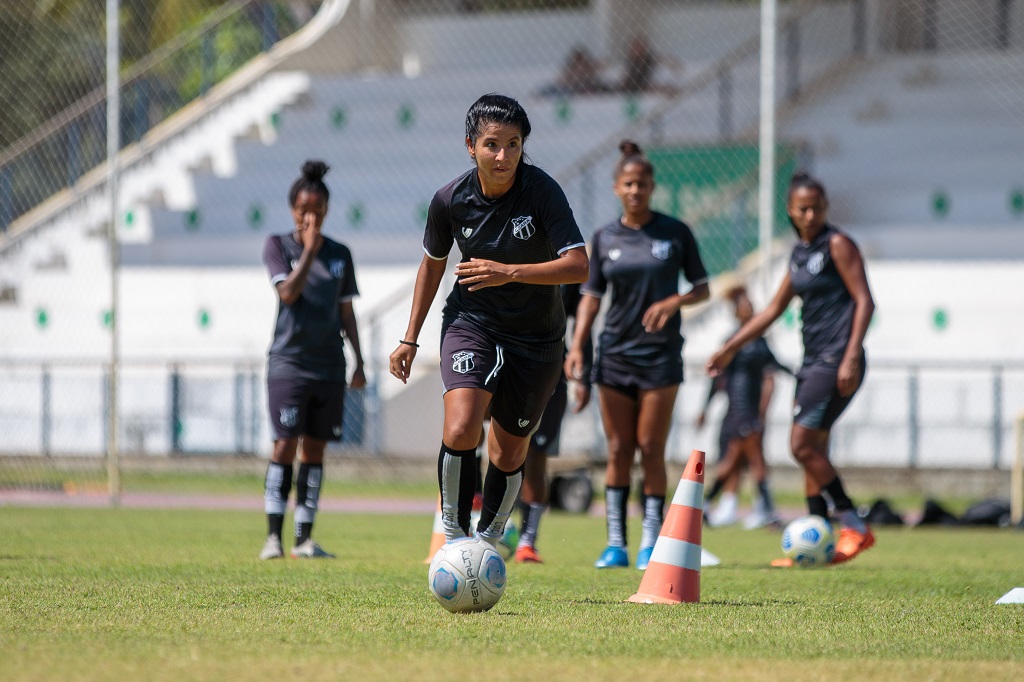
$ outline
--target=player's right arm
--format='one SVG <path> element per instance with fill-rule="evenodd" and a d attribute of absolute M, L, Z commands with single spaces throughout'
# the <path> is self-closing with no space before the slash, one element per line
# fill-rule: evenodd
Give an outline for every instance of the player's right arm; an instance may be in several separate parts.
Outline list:
<path fill-rule="evenodd" d="M 302 252 L 295 266 L 288 274 L 284 280 L 276 282 L 275 287 L 282 302 L 287 305 L 291 305 L 298 301 L 306 284 L 310 269 L 323 243 L 323 239 L 319 230 L 311 227 L 306 227 L 300 231 L 300 237 L 303 248 Z M 285 258 L 279 241 L 275 244 L 282 251 L 281 258 Z"/>
<path fill-rule="evenodd" d="M 565 373 L 568 378 L 578 381 L 585 380 L 583 375 L 586 356 L 585 351 L 586 345 L 591 337 L 592 326 L 600 308 L 600 298 L 587 294 L 583 294 L 577 307 L 574 328 L 573 340 L 565 360 L 564 367 Z"/>
<path fill-rule="evenodd" d="M 412 363 L 415 357 L 417 349 L 416 343 L 430 307 L 435 297 L 445 272 L 447 259 L 435 259 L 425 253 L 418 270 L 414 290 L 409 322 L 403 340 L 407 343 L 400 343 L 389 359 L 389 372 L 406 384 L 410 375 Z"/>

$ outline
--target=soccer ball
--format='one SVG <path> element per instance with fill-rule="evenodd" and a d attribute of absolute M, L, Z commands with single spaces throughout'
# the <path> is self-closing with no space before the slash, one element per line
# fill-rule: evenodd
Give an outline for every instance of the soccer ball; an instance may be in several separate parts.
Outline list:
<path fill-rule="evenodd" d="M 784 556 L 792 559 L 795 564 L 804 567 L 811 567 L 827 565 L 832 561 L 835 551 L 835 542 L 831 526 L 825 519 L 816 515 L 808 515 L 796 519 L 789 523 L 783 531 L 781 543 Z"/>
<path fill-rule="evenodd" d="M 431 562 L 428 574 L 428 583 L 430 591 L 441 606 L 451 612 L 477 612 L 489 610 L 498 602 L 504 593 L 506 582 L 506 568 L 504 560 L 490 544 L 478 538 L 461 538 L 444 544 L 437 552 Z"/>

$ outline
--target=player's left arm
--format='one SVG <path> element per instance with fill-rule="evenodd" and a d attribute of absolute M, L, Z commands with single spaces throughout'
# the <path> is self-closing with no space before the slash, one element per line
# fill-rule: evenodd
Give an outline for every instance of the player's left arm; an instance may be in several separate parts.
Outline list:
<path fill-rule="evenodd" d="M 366 383 L 364 365 L 359 336 L 358 326 L 354 312 L 352 299 L 339 303 L 339 310 L 343 332 L 351 347 L 354 355 L 355 365 L 349 387 L 355 389 L 365 388 Z"/>
<path fill-rule="evenodd" d="M 677 254 L 679 259 L 678 264 L 687 280 L 694 286 L 685 294 L 674 294 L 652 304 L 644 313 L 642 323 L 648 333 L 658 332 L 681 308 L 701 303 L 709 298 L 708 274 L 701 257 L 699 247 L 693 234 L 688 226 L 683 225 L 678 238 Z"/>
<path fill-rule="evenodd" d="M 858 248 L 849 238 L 841 234 L 835 234 L 830 241 L 830 252 L 832 259 L 843 282 L 854 301 L 855 306 L 849 342 L 839 367 L 837 379 L 837 388 L 840 394 L 845 397 L 853 394 L 859 386 L 863 353 L 863 342 L 874 311 L 875 305 L 868 285 L 864 263 Z"/>
<path fill-rule="evenodd" d="M 660 331 L 665 325 L 681 308 L 699 303 L 708 299 L 710 295 L 709 285 L 706 280 L 692 287 L 686 294 L 675 294 L 654 303 L 646 310 L 642 319 L 642 324 L 648 333 Z"/>
<path fill-rule="evenodd" d="M 455 274 L 460 284 L 468 285 L 468 292 L 490 287 L 499 286 L 512 282 L 527 284 L 552 285 L 582 283 L 587 281 L 589 274 L 589 261 L 584 246 L 580 245 L 562 252 L 559 257 L 549 261 L 539 263 L 505 264 L 489 260 L 473 258 L 467 261 L 458 263 L 455 268 Z"/>

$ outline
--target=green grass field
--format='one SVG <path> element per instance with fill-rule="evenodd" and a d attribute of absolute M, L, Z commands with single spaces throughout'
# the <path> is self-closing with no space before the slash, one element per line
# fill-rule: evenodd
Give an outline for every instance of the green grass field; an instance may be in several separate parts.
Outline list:
<path fill-rule="evenodd" d="M 778 553 L 778 534 L 727 529 L 704 531 L 705 546 L 723 559 L 723 565 L 702 571 L 702 603 L 660 606 L 623 603 L 637 589 L 642 574 L 634 569 L 599 572 L 591 567 L 605 540 L 603 522 L 599 518 L 553 514 L 545 517 L 540 544 L 546 565 L 510 565 L 507 595 L 491 613 L 455 616 L 441 609 L 427 593 L 425 557 L 432 519 L 428 516 L 321 514 L 316 535 L 324 546 L 339 553 L 337 561 L 256 561 L 264 529 L 260 512 L 230 512 L 0 507 L 0 680 L 452 680 L 490 676 L 522 680 L 727 679 L 1021 680 L 1024 676 L 1024 605 L 994 605 L 999 596 L 1024 583 L 1024 532 L 923 529 L 879 530 L 877 547 L 848 565 L 822 570 L 768 569 L 765 564 Z"/>

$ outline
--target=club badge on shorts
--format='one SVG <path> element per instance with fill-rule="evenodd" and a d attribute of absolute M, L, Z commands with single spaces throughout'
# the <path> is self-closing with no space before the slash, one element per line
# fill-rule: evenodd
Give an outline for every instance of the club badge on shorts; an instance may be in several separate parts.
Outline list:
<path fill-rule="evenodd" d="M 460 351 L 452 355 L 452 370 L 461 374 L 465 374 L 475 368 L 474 359 L 474 352 Z"/>
<path fill-rule="evenodd" d="M 295 406 L 280 408 L 280 424 L 286 428 L 291 428 L 296 427 L 299 408 Z"/>

